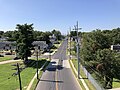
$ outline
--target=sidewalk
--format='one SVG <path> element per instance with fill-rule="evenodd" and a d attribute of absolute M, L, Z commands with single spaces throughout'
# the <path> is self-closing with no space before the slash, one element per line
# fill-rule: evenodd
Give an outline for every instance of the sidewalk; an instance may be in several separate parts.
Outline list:
<path fill-rule="evenodd" d="M 0 65 L 2 64 L 5 64 L 14 62 L 23 61 L 20 59 L 16 60 L 10 60 L 2 61 L 1 60 Z M 28 59 L 36 58 L 36 56 L 30 56 L 32 57 L 28 57 Z M 49 55 L 48 53 L 47 57 Z M 44 56 L 44 55 L 43 54 L 43 56 Z M 45 56 L 46 56 L 46 55 L 45 54 Z"/>
<path fill-rule="evenodd" d="M 0 66 L 2 64 L 5 64 L 15 62 L 21 61 L 21 59 L 17 60 L 9 60 L 0 62 Z"/>

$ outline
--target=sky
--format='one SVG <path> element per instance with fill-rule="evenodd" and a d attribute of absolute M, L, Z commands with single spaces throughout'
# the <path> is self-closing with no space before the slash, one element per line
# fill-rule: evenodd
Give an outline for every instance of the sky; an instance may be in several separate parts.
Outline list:
<path fill-rule="evenodd" d="M 0 0 L 0 30 L 8 31 L 11 30 L 15 30 L 16 26 L 16 24 L 25 24 L 25 23 L 29 24 L 33 23 L 34 30 L 43 31 L 51 31 L 54 29 L 59 30 L 64 34 L 66 34 L 69 30 L 69 28 L 73 29 L 76 24 L 77 20 L 79 23 L 79 27 L 83 29 L 80 30 L 83 32 L 88 32 L 97 29 L 111 29 L 115 28 L 120 27 L 120 0 Z"/>

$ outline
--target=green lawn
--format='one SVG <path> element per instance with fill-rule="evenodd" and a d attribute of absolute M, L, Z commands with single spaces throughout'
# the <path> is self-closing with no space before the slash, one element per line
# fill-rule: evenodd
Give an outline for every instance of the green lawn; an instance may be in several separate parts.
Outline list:
<path fill-rule="evenodd" d="M 0 65 L 0 71 L 1 69 L 0 74 L 0 90 L 18 90 L 19 88 L 19 83 L 18 76 L 12 76 L 13 73 L 17 71 L 16 70 L 12 70 L 14 67 L 15 69 L 15 66 L 11 66 L 12 64 L 16 64 L 14 63 L 9 63 L 11 64 L 6 64 Z M 34 76 L 36 72 L 36 63 L 35 65 L 36 61 L 35 60 L 31 60 L 31 64 L 30 62 L 28 66 L 27 64 L 28 67 L 21 72 L 21 76 L 22 86 L 23 90 L 27 90 L 26 89 L 31 80 Z M 39 63 L 39 68 L 47 61 L 45 60 L 40 60 Z M 43 75 L 42 74 L 42 71 L 41 71 L 39 76 Z M 34 83 L 33 88 L 36 86 L 36 83 Z M 24 63 L 23 65 L 20 67 L 24 67 Z"/>
<path fill-rule="evenodd" d="M 9 56 L 0 57 L 0 62 L 3 61 L 9 60 L 13 60 L 14 57 L 9 55 Z"/>

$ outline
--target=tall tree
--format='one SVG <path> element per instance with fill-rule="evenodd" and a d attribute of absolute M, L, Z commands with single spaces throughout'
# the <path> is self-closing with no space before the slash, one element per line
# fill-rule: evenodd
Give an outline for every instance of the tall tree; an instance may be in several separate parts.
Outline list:
<path fill-rule="evenodd" d="M 17 52 L 19 56 L 20 57 L 24 60 L 27 61 L 28 60 L 28 56 L 32 55 L 31 54 L 31 51 L 30 51 L 32 47 L 33 39 L 33 26 L 32 28 L 33 24 L 27 25 L 29 24 L 25 24 L 23 25 L 17 24 L 16 28 L 18 31 L 17 36 L 18 34 L 17 38 L 18 37 L 16 41 L 17 45 Z"/>
<path fill-rule="evenodd" d="M 61 40 L 62 37 L 61 32 L 54 29 L 52 32 L 52 34 L 54 34 L 57 40 Z"/>
<path fill-rule="evenodd" d="M 112 88 L 112 85 L 114 74 L 116 74 L 116 64 L 118 64 L 115 58 L 114 52 L 108 49 L 104 49 L 102 50 L 98 50 L 97 53 L 97 57 L 96 58 L 98 59 L 96 59 L 99 63 L 97 66 L 98 71 L 100 71 L 104 79 L 104 88 Z M 102 68 L 100 66 L 101 64 Z"/>

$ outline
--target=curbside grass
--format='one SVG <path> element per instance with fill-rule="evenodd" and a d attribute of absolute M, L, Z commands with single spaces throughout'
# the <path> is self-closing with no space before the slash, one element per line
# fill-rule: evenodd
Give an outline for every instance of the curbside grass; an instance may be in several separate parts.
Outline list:
<path fill-rule="evenodd" d="M 84 80 L 87 85 L 89 89 L 90 90 L 97 90 L 95 88 L 91 83 L 86 77 L 87 77 L 84 73 L 81 67 L 80 69 L 80 74 Z M 73 59 L 72 61 L 76 69 L 77 71 L 78 69 L 77 64 L 77 60 L 75 60 Z M 79 79 L 79 81 L 80 81 L 80 80 Z"/>

